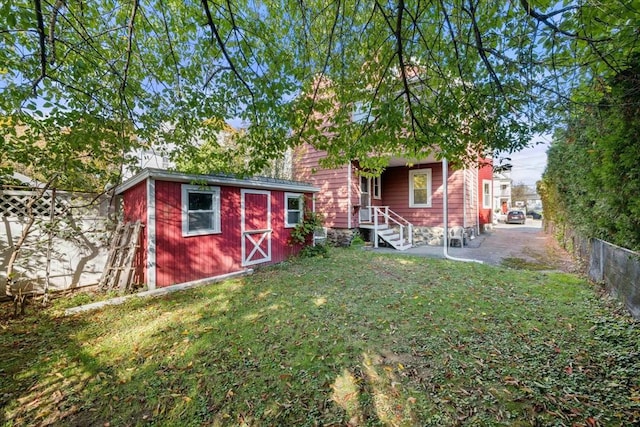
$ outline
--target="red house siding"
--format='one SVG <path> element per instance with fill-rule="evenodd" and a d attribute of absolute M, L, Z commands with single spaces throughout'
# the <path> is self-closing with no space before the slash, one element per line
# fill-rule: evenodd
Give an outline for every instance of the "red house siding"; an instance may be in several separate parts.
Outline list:
<path fill-rule="evenodd" d="M 398 214 L 417 226 L 436 227 L 443 227 L 443 204 L 442 163 L 437 162 L 408 167 L 389 167 L 382 173 L 382 199 L 372 199 L 371 204 L 375 206 L 388 206 Z M 336 169 L 323 169 L 320 165 L 320 160 L 327 154 L 305 144 L 296 154 L 294 164 L 295 179 L 309 181 L 321 190 L 316 196 L 316 209 L 326 217 L 325 225 L 334 228 L 359 228 L 360 178 L 357 174 L 357 164 L 352 167 L 346 166 Z M 482 180 L 492 178 L 492 168 L 489 164 L 479 170 L 472 168 L 455 170 L 450 167 L 448 177 L 448 222 L 450 226 L 459 225 L 466 227 L 474 227 L 491 221 L 491 209 L 482 209 Z M 430 168 L 432 172 L 432 207 L 409 208 L 409 170 Z"/>
<path fill-rule="evenodd" d="M 478 171 L 479 200 L 478 201 L 479 219 L 481 225 L 492 223 L 492 211 L 491 207 L 493 203 L 492 197 L 489 200 L 489 208 L 483 208 L 483 181 L 487 180 L 490 181 L 490 191 L 492 191 L 493 185 L 492 181 L 493 177 L 493 169 L 491 159 L 482 159 L 485 163 Z"/>
<path fill-rule="evenodd" d="M 240 213 L 239 188 L 220 187 L 221 233 L 197 236 L 182 236 L 182 184 L 174 182 L 156 181 L 156 286 L 160 287 L 202 279 L 240 270 Z"/>
<path fill-rule="evenodd" d="M 146 227 L 147 219 L 147 190 L 146 181 L 143 181 L 130 189 L 123 197 L 124 222 L 130 222 L 141 221 L 145 226 L 142 231 L 140 238 L 140 247 L 134 259 L 134 264 L 136 267 L 134 277 L 134 283 L 147 283 L 148 278 L 146 274 L 147 254 L 147 240 L 148 227 Z"/>
<path fill-rule="evenodd" d="M 416 166 L 412 168 L 402 167 L 394 167 L 386 169 L 382 176 L 382 205 L 388 206 L 398 214 L 417 226 L 439 227 L 443 225 L 443 196 L 442 163 L 431 163 Z M 415 208 L 409 207 L 409 170 L 431 169 L 431 178 L 432 202 L 431 207 L 425 207 Z M 463 211 L 462 207 L 464 202 L 463 191 L 463 171 L 449 171 L 448 186 L 449 225 L 463 225 Z"/>
<path fill-rule="evenodd" d="M 296 152 L 293 173 L 294 179 L 310 183 L 321 190 L 315 196 L 315 202 L 316 210 L 323 213 L 325 220 L 325 226 L 333 228 L 348 228 L 350 223 L 348 217 L 354 213 L 349 211 L 349 197 L 353 198 L 350 206 L 354 206 L 353 195 L 358 193 L 349 190 L 349 166 L 333 169 L 325 169 L 320 166 L 320 159 L 326 157 L 326 152 L 316 150 L 310 144 L 305 144 Z M 358 188 L 358 183 L 351 179 L 351 190 Z"/>

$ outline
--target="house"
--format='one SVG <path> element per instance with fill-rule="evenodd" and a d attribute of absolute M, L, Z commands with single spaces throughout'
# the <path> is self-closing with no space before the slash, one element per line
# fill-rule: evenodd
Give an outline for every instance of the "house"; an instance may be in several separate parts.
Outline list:
<path fill-rule="evenodd" d="M 443 163 L 432 156 L 419 160 L 403 158 L 391 158 L 388 165 L 379 176 L 369 177 L 362 174 L 357 160 L 335 169 L 323 169 L 319 163 L 326 153 L 315 149 L 309 144 L 302 144 L 294 158 L 294 178 L 312 183 L 320 189 L 315 202 L 316 210 L 324 215 L 330 242 L 347 243 L 355 232 L 361 233 L 377 247 L 380 241 L 401 250 L 419 244 L 442 245 L 444 225 L 443 200 Z M 448 227 L 459 226 L 464 228 L 467 237 L 474 237 L 492 223 L 492 167 L 490 159 L 485 159 L 481 165 L 448 170 L 447 178 L 448 194 Z"/>
<path fill-rule="evenodd" d="M 194 175 L 157 169 L 145 169 L 116 188 L 116 194 L 122 195 L 124 222 L 140 221 L 144 226 L 135 263 L 137 283 L 146 283 L 149 289 L 177 284 L 207 280 L 228 274 L 247 270 L 251 267 L 281 262 L 297 252 L 301 248 L 288 245 L 291 231 L 303 218 L 304 210 L 313 210 L 313 196 L 318 190 L 311 185 L 299 182 L 262 178 L 243 179 L 228 175 Z"/>
<path fill-rule="evenodd" d="M 511 193 L 512 182 L 511 175 L 511 168 L 509 167 L 499 171 L 495 171 L 493 175 L 493 211 L 499 215 L 506 215 L 512 206 Z"/>

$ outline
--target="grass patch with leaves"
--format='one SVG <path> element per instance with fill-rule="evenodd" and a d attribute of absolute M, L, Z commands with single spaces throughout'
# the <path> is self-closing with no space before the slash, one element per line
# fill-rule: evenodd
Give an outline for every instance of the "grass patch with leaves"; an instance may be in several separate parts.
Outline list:
<path fill-rule="evenodd" d="M 123 305 L 65 318 L 52 309 L 1 324 L 0 347 L 3 362 L 0 366 L 0 424 L 113 425 L 583 425 L 629 425 L 640 421 L 640 334 L 638 326 L 611 301 L 601 299 L 592 286 L 574 275 L 523 271 L 440 260 L 379 254 L 353 249 L 332 249 L 329 257 L 302 258 L 257 271 L 254 275 L 152 300 L 134 299 Z"/>

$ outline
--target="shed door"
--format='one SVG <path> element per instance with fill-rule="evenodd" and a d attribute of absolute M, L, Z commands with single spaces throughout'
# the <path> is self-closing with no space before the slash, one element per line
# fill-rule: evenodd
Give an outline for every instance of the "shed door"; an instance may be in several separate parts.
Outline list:
<path fill-rule="evenodd" d="M 241 213 L 242 265 L 245 266 L 267 262 L 271 260 L 271 199 L 269 191 L 243 189 L 241 192 Z"/>

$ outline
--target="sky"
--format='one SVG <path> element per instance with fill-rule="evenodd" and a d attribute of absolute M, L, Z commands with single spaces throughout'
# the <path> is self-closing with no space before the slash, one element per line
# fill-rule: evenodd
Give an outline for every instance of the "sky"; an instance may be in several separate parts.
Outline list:
<path fill-rule="evenodd" d="M 506 156 L 511 158 L 512 169 L 511 174 L 513 186 L 522 183 L 527 185 L 534 186 L 538 180 L 540 180 L 545 169 L 547 161 L 547 156 L 546 152 L 549 147 L 551 140 L 551 135 L 537 135 L 532 141 L 529 147 Z"/>

